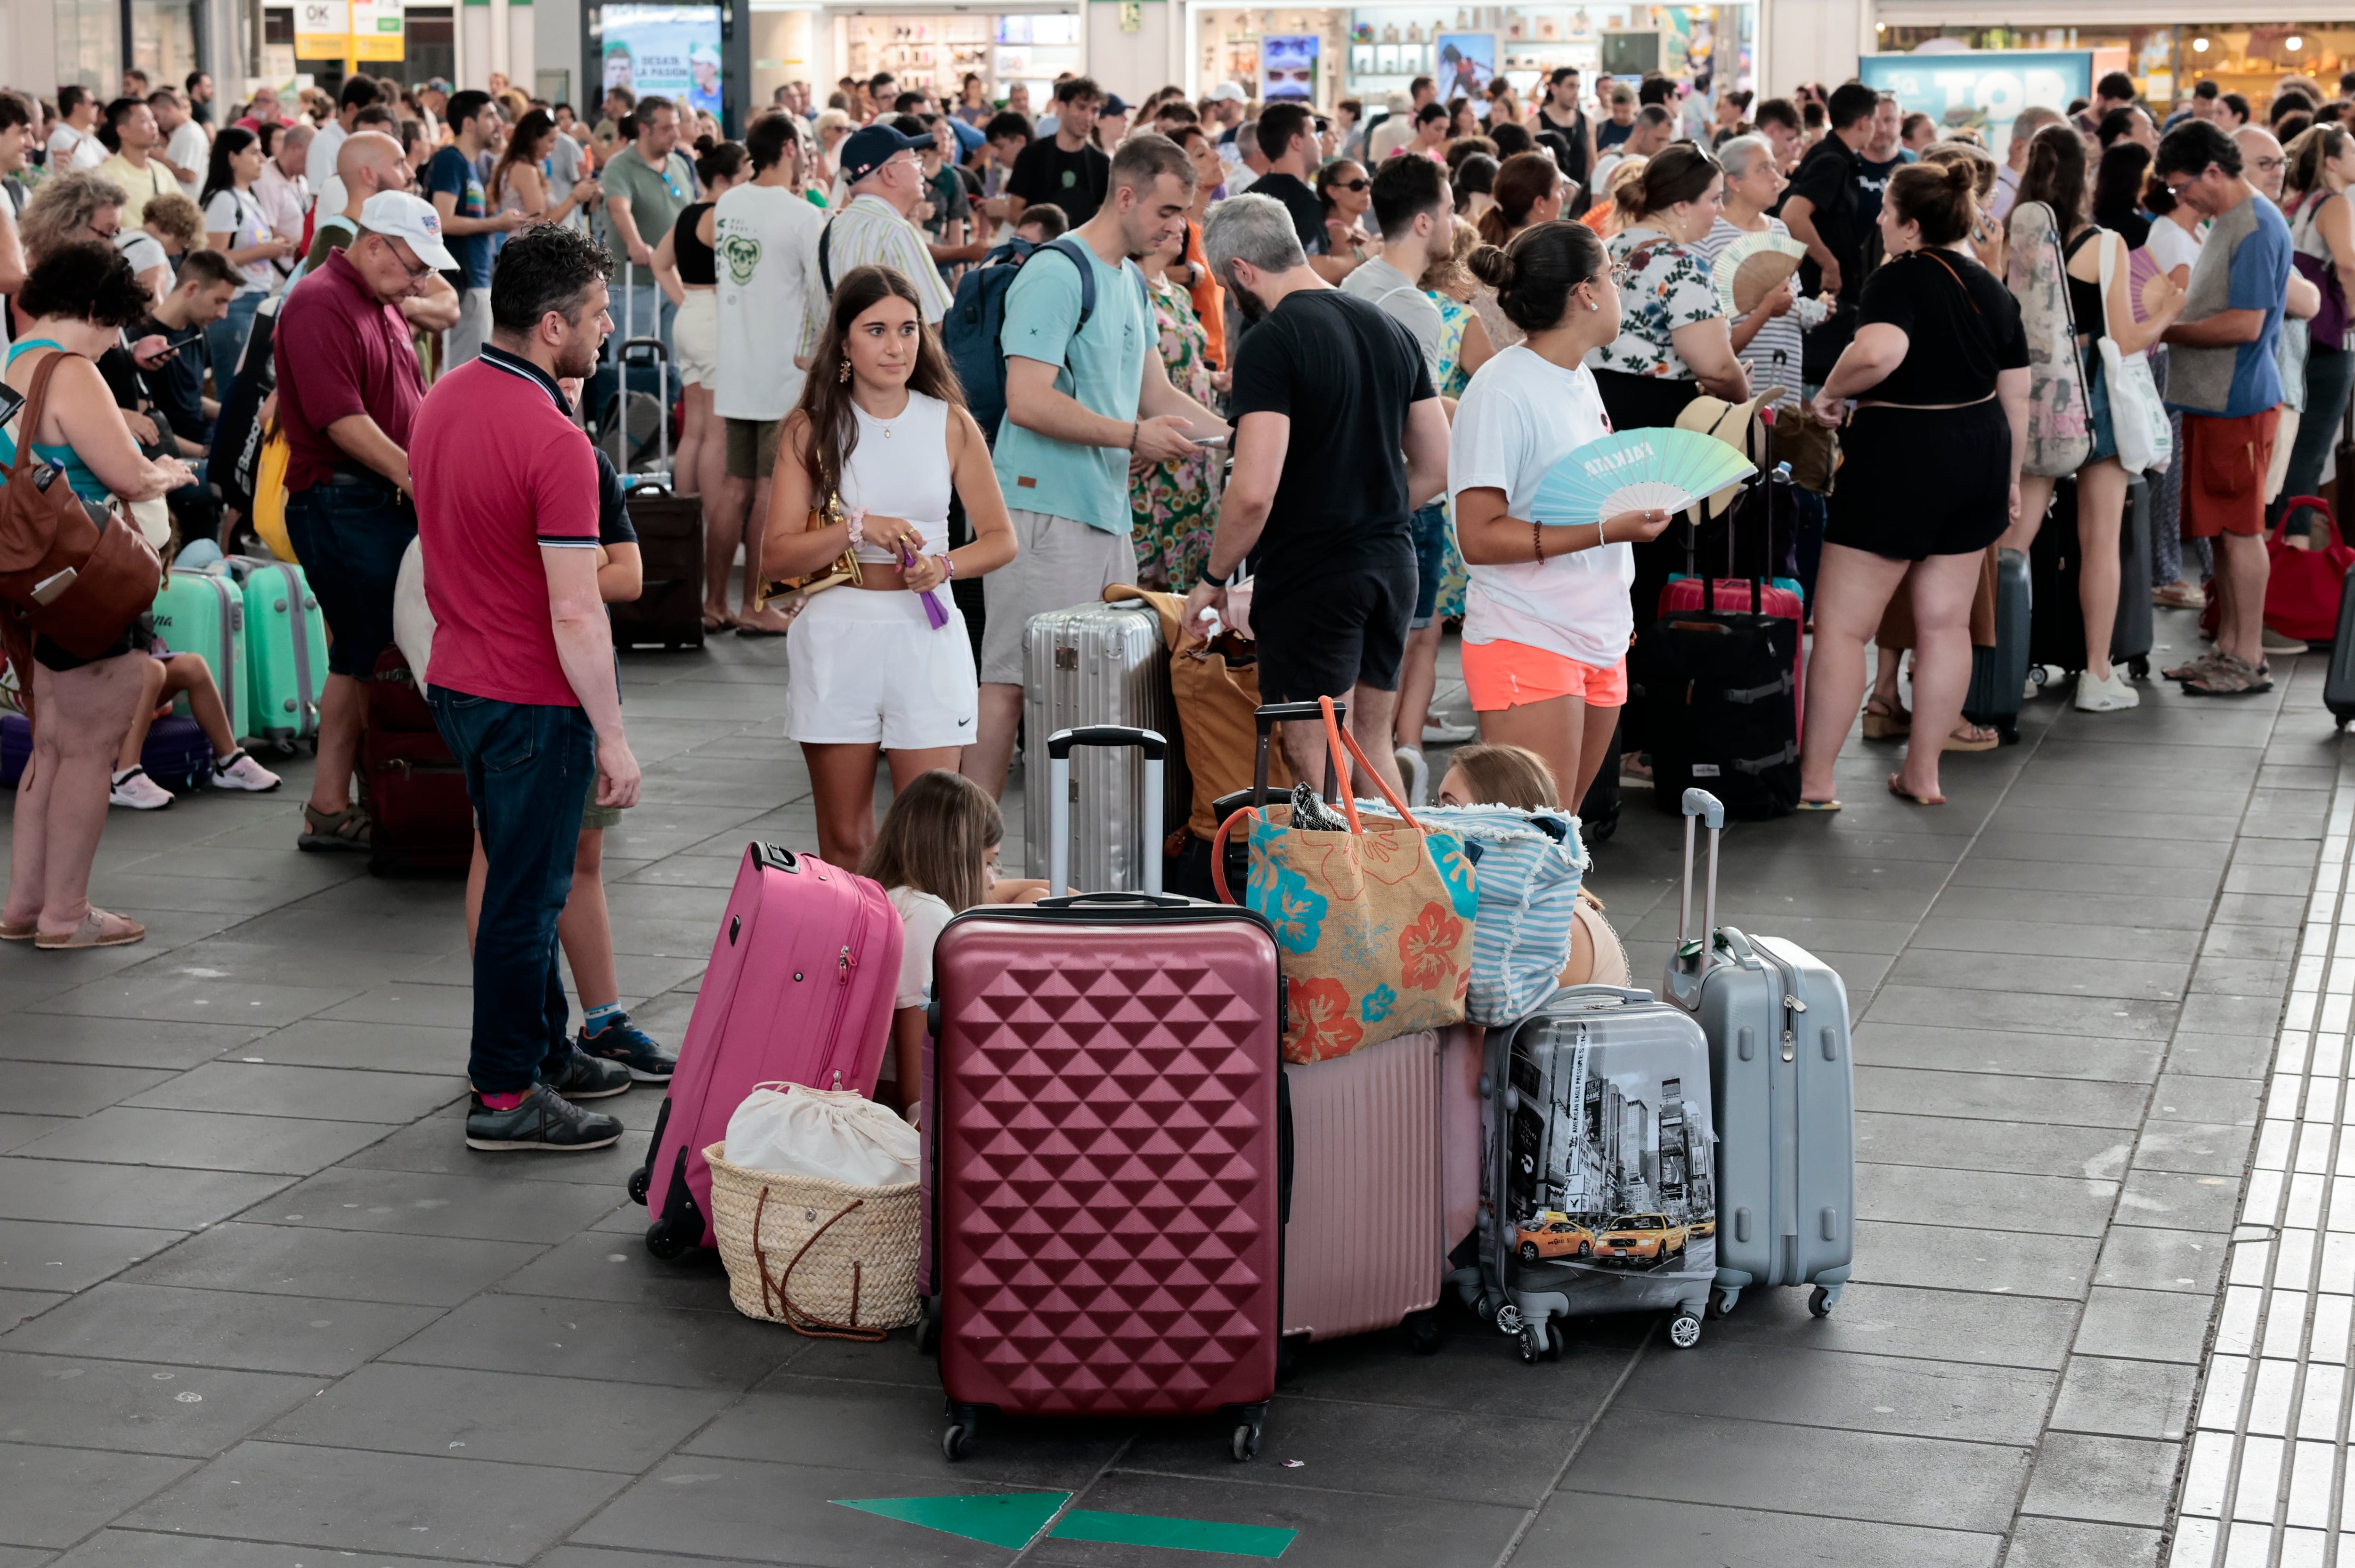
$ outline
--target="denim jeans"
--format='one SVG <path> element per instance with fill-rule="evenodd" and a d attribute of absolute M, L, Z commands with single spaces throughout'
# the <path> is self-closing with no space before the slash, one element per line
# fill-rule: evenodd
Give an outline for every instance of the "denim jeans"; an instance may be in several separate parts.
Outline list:
<path fill-rule="evenodd" d="M 460 763 L 488 863 L 473 961 L 474 994 L 469 1076 L 477 1091 L 490 1095 L 527 1089 L 546 1062 L 553 1069 L 569 1049 L 569 1012 L 559 969 L 557 926 L 568 897 L 586 792 L 595 774 L 593 729 L 579 706 L 521 705 L 433 687 L 428 693 L 439 730 Z"/>
<path fill-rule="evenodd" d="M 2284 499 L 2316 493 L 2323 464 L 2339 438 L 2351 391 L 2355 393 L 2355 351 L 2312 344 L 2307 357 L 2305 407 L 2286 469 L 2282 493 Z"/>

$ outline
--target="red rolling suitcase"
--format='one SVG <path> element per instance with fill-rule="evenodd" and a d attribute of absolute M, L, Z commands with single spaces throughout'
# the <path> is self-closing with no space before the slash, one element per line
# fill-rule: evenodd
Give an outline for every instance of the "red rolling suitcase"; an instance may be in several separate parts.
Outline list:
<path fill-rule="evenodd" d="M 432 711 L 412 674 L 407 655 L 396 645 L 387 648 L 378 661 L 370 685 L 368 726 L 362 736 L 360 762 L 372 824 L 369 871 L 377 875 L 431 871 L 464 871 L 470 861 L 474 839 L 474 813 L 462 768 L 438 730 Z"/>
<path fill-rule="evenodd" d="M 943 1449 L 953 1459 L 969 1453 L 984 1413 L 1065 1417 L 1232 1415 L 1232 1457 L 1255 1455 L 1277 1371 L 1286 1131 L 1280 1054 L 1283 996 L 1273 930 L 1255 912 L 1159 894 L 1157 856 L 1146 855 L 1146 892 L 1084 895 L 1027 906 L 977 906 L 949 922 L 934 949 L 934 1091 L 927 1112 L 934 1164 L 939 1355 L 951 1417 Z M 1160 736 L 1107 726 L 1057 733 L 1049 743 L 1057 886 L 1067 866 L 1069 751 L 1075 745 L 1141 746 L 1150 763 L 1145 821 L 1159 822 Z"/>
<path fill-rule="evenodd" d="M 902 924 L 879 885 L 817 859 L 767 843 L 751 842 L 734 885 L 649 1147 L 647 1163 L 631 1177 L 628 1192 L 654 1215 L 645 1244 L 655 1257 L 677 1258 L 693 1247 L 716 1246 L 709 1219 L 710 1172 L 701 1151 L 724 1139 L 729 1118 L 756 1085 L 783 1081 L 873 1096 L 889 1038 L 904 938 Z"/>

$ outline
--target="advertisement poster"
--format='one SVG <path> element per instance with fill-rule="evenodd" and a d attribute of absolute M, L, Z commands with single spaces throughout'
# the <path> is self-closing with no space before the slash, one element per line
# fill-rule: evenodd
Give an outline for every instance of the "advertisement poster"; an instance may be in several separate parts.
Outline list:
<path fill-rule="evenodd" d="M 351 0 L 352 57 L 361 62 L 405 59 L 406 51 L 403 0 Z"/>
<path fill-rule="evenodd" d="M 295 26 L 294 55 L 306 59 L 342 59 L 349 44 L 352 9 L 347 0 L 298 0 L 293 16 Z"/>
<path fill-rule="evenodd" d="M 1438 33 L 1436 38 L 1440 99 L 1444 102 L 1459 97 L 1484 100 L 1487 86 L 1497 76 L 1498 54 L 1494 34 Z"/>
<path fill-rule="evenodd" d="M 1262 98 L 1269 101 L 1313 101 L 1321 40 L 1317 35 L 1281 35 L 1265 37 L 1262 43 L 1262 61 L 1264 77 L 1262 86 Z"/>
<path fill-rule="evenodd" d="M 626 86 L 639 96 L 660 95 L 689 108 L 721 115 L 721 10 L 714 5 L 606 5 L 602 9 L 602 87 Z"/>
<path fill-rule="evenodd" d="M 1905 112 L 1927 112 L 1943 130 L 1967 127 L 1978 129 L 1997 160 L 2007 158 L 2011 122 L 2025 109 L 2042 106 L 2063 113 L 2073 100 L 2090 97 L 2094 77 L 2092 50 L 2068 51 L 1962 51 L 1951 53 L 1865 55 L 1860 61 L 1859 78 L 1865 85 L 1893 93 Z"/>

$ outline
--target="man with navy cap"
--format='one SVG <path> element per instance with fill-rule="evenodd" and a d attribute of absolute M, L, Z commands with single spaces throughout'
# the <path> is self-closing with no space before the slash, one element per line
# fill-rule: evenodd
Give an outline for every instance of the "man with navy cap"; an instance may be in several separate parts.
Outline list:
<path fill-rule="evenodd" d="M 918 156 L 928 142 L 907 135 L 887 122 L 858 129 L 840 144 L 837 156 L 848 199 L 820 237 L 820 280 L 829 294 L 837 281 L 859 265 L 889 266 L 906 277 L 917 291 L 924 322 L 937 325 L 952 300 L 932 260 L 924 234 L 907 217 L 925 196 L 927 182 Z"/>

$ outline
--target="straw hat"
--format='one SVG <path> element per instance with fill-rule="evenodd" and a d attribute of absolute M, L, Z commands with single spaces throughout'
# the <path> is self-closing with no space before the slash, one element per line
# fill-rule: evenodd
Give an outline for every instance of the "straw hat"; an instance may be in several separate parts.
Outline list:
<path fill-rule="evenodd" d="M 1778 385 L 1761 389 L 1747 400 L 1734 404 L 1706 394 L 1696 397 L 1678 413 L 1675 428 L 1708 434 L 1729 444 L 1756 467 L 1764 468 L 1769 453 L 1766 427 L 1758 417 L 1759 410 L 1786 396 L 1789 389 Z M 1738 482 L 1694 503 L 1692 522 L 1722 515 L 1742 487 Z"/>

